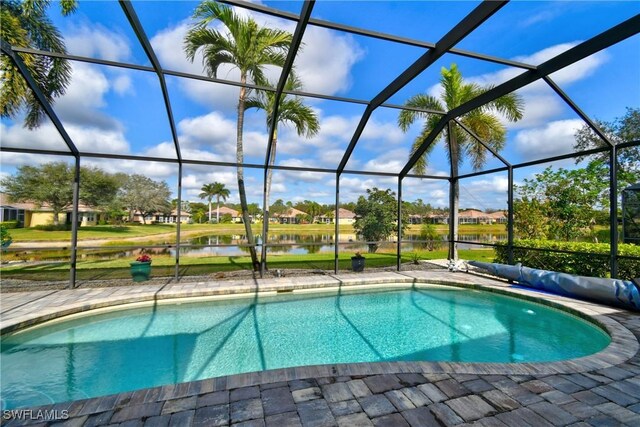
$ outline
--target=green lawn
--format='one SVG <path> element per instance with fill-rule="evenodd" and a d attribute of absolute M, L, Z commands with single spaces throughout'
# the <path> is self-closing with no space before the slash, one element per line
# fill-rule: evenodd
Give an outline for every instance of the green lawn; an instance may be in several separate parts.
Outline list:
<path fill-rule="evenodd" d="M 160 236 L 168 234 L 175 234 L 177 226 L 165 224 L 154 224 L 153 225 L 101 226 L 81 227 L 77 236 L 81 240 L 109 239 L 118 242 L 132 238 L 149 237 L 150 242 L 154 237 L 161 238 Z M 71 231 L 47 231 L 30 228 L 21 228 L 9 230 L 14 242 L 71 241 Z M 182 224 L 181 229 L 181 234 L 192 236 L 238 234 L 244 234 L 244 226 L 240 224 Z M 331 224 L 318 224 L 290 225 L 270 224 L 269 229 L 270 233 L 290 233 L 301 234 L 334 233 L 335 226 Z M 505 225 L 460 225 L 460 233 L 498 233 L 505 232 Z M 418 235 L 421 225 L 413 225 L 408 227 L 406 233 Z M 353 233 L 353 228 L 349 225 L 341 225 L 340 231 L 346 233 Z M 262 232 L 262 224 L 253 224 L 252 229 L 257 235 Z M 435 225 L 437 232 L 446 233 L 448 229 L 446 225 Z"/>
<path fill-rule="evenodd" d="M 219 272 L 250 269 L 250 256 L 229 256 L 195 257 L 183 256 L 180 260 L 181 269 L 180 274 L 187 276 L 207 275 Z M 34 265 L 16 265 L 6 266 L 1 269 L 3 278 L 10 279 L 21 279 L 38 281 L 55 280 L 66 280 L 69 276 L 69 264 L 63 262 Z M 79 260 L 77 264 L 77 272 L 79 280 L 129 278 L 129 265 L 130 259 L 116 259 L 114 260 Z M 308 269 L 333 270 L 334 260 L 332 252 L 302 255 L 269 255 L 268 263 L 269 269 Z M 152 275 L 156 277 L 170 276 L 174 275 L 175 259 L 169 256 L 153 256 Z M 392 253 L 377 253 L 373 254 L 365 254 L 367 267 L 376 267 L 393 266 L 396 262 L 396 256 Z M 470 260 L 492 261 L 494 256 L 493 250 L 459 250 L 460 258 Z M 442 259 L 447 257 L 447 250 L 417 252 L 419 259 Z M 350 253 L 340 254 L 339 263 L 341 271 L 351 269 Z M 414 259 L 412 253 L 404 253 L 401 262 L 410 262 Z"/>

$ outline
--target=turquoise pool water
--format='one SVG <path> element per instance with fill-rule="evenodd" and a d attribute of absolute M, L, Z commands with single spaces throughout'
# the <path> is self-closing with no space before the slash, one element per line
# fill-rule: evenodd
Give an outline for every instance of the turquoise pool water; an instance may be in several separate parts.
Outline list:
<path fill-rule="evenodd" d="M 72 400 L 155 386 L 252 371 L 313 364 L 383 361 L 535 362 L 569 359 L 594 353 L 609 345 L 609 336 L 591 323 L 557 310 L 512 298 L 484 292 L 437 287 L 331 294 L 286 295 L 270 297 L 164 305 L 124 310 L 74 319 L 3 337 L 1 352 L 1 379 L 3 408 L 12 408 Z"/>

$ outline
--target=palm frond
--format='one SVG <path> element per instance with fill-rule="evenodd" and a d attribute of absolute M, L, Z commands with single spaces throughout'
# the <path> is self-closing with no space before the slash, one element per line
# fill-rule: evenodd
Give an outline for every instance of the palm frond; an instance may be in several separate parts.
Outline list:
<path fill-rule="evenodd" d="M 429 95 L 419 94 L 413 96 L 406 101 L 404 105 L 408 107 L 428 110 L 443 111 L 444 109 L 442 105 L 438 99 Z M 406 132 L 415 121 L 420 118 L 429 118 L 432 114 L 420 111 L 405 109 L 400 112 L 398 119 L 398 124 L 402 131 Z"/>

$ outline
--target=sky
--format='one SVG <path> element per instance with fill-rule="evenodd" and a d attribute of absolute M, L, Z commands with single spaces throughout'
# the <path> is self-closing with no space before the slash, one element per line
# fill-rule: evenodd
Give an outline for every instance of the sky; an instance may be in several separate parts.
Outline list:
<path fill-rule="evenodd" d="M 156 73 L 72 61 L 73 75 L 66 94 L 55 102 L 54 109 L 80 151 L 175 158 L 176 153 Z M 640 2 L 511 1 L 455 47 L 537 65 L 597 34 L 640 13 Z M 309 25 L 294 66 L 307 92 L 369 101 L 426 50 Z M 167 83 L 183 159 L 235 162 L 237 87 L 167 76 Z M 550 76 L 590 118 L 611 121 L 624 115 L 626 107 L 640 107 L 640 36 L 636 35 Z M 480 2 L 392 1 L 317 1 L 311 17 L 435 43 Z M 515 123 L 507 122 L 507 141 L 501 154 L 513 164 L 573 152 L 574 132 L 585 123 L 541 80 L 517 91 L 526 104 L 523 119 Z M 151 66 L 117 1 L 81 1 L 77 13 L 63 18 L 56 4 L 47 12 L 64 37 L 70 54 Z M 303 98 L 319 117 L 320 131 L 314 138 L 299 137 L 292 128 L 280 126 L 276 164 L 336 169 L 363 113 L 364 105 L 311 98 Z M 201 55 L 192 64 L 183 53 L 183 37 L 193 23 L 191 16 L 198 3 L 187 1 L 133 1 L 133 6 L 164 69 L 204 75 Z M 412 142 L 422 127 L 419 120 L 404 134 L 397 126 L 399 109 L 380 107 L 373 113 L 345 169 L 398 173 L 407 163 Z M 399 105 L 415 94 L 425 93 L 440 97 L 439 81 L 441 69 L 456 64 L 466 80 L 483 85 L 499 84 L 525 71 L 448 53 L 389 99 L 389 103 Z M 335 202 L 335 174 L 275 170 L 273 179 L 272 200 Z M 460 199 L 462 208 L 506 208 L 507 198 L 507 173 L 502 172 L 461 180 Z M 0 135 L 4 146 L 67 150 L 62 139 L 49 121 L 35 131 L 26 130 L 20 118 L 1 121 Z M 230 202 L 237 202 L 236 170 L 232 167 L 183 165 L 183 200 L 197 201 L 203 183 L 223 182 L 231 191 Z M 168 183 L 176 196 L 178 165 L 170 163 L 83 158 L 83 164 L 98 166 L 112 172 L 140 173 Z M 251 109 L 244 120 L 245 163 L 264 163 L 268 135 L 265 114 Z M 447 180 L 405 178 L 402 189 L 404 200 L 420 199 L 435 206 L 448 206 Z M 397 189 L 397 178 L 343 174 L 340 181 L 340 201 L 354 201 L 372 187 Z M 63 160 L 57 156 L 39 156 L 2 152 L 2 175 L 12 174 L 19 165 Z M 262 204 L 263 170 L 245 168 L 248 201 Z M 428 160 L 428 175 L 447 176 L 449 168 L 443 143 L 439 142 Z M 295 22 L 237 8 L 237 13 L 254 18 L 259 24 L 294 31 Z M 299 1 L 263 1 L 263 5 L 299 14 L 303 3 Z M 516 170 L 514 177 L 517 184 L 550 164 Z M 238 70 L 223 66 L 218 77 L 238 81 Z M 501 167 L 500 161 L 489 155 L 484 170 Z M 552 167 L 576 167 L 573 159 L 554 163 Z M 274 85 L 280 75 L 277 68 L 266 71 Z M 473 172 L 466 161 L 459 173 Z"/>

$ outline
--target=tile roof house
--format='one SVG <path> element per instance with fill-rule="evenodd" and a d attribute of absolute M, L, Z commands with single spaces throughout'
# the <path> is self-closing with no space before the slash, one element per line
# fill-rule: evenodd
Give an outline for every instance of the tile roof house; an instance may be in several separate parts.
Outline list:
<path fill-rule="evenodd" d="M 19 202 L 13 202 L 6 193 L 0 192 L 0 222 L 17 220 L 24 227 L 32 227 L 40 225 L 51 225 L 54 221 L 53 209 L 47 203 L 40 205 L 31 201 Z M 80 203 L 78 209 L 78 224 L 81 226 L 90 226 L 98 224 L 103 214 L 100 209 Z M 71 217 L 72 207 L 70 206 L 58 215 L 60 224 L 71 223 Z"/>

